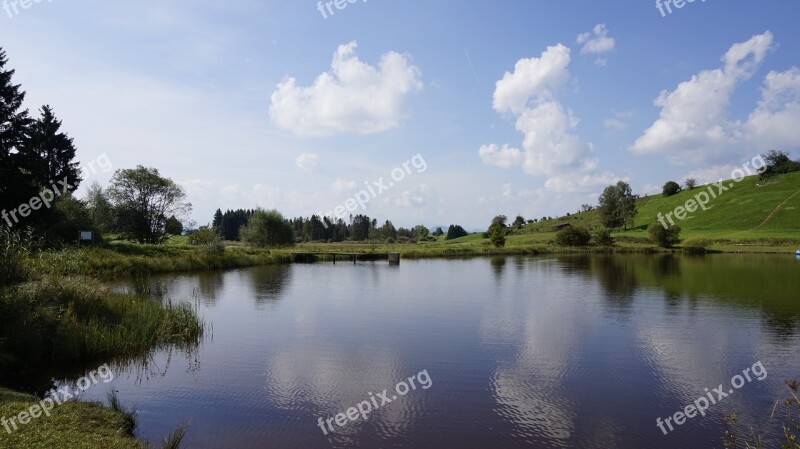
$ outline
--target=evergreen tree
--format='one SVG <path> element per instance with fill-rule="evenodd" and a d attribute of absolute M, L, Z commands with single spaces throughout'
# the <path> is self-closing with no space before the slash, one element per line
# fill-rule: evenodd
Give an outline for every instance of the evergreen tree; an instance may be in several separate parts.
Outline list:
<path fill-rule="evenodd" d="M 352 225 L 351 234 L 353 241 L 364 241 L 368 240 L 373 224 L 371 220 L 368 216 L 359 214 L 354 217 L 352 221 Z"/>
<path fill-rule="evenodd" d="M 13 210 L 38 193 L 38 187 L 32 178 L 28 174 L 35 164 L 30 159 L 27 154 L 20 152 L 21 146 L 27 137 L 31 123 L 28 111 L 22 108 L 25 96 L 25 92 L 20 89 L 20 85 L 13 84 L 12 79 L 15 71 L 5 68 L 8 61 L 5 53 L 0 47 L 0 210 Z"/>
<path fill-rule="evenodd" d="M 62 122 L 56 118 L 49 106 L 45 105 L 41 109 L 41 117 L 31 124 L 28 137 L 22 146 L 24 151 L 37 164 L 33 169 L 33 174 L 40 186 L 48 186 L 66 178 L 70 186 L 70 192 L 76 191 L 81 181 L 79 164 L 73 161 L 76 155 L 76 149 L 71 138 L 60 130 Z"/>
<path fill-rule="evenodd" d="M 167 219 L 165 223 L 165 232 L 170 235 L 177 236 L 182 235 L 183 231 L 183 225 L 179 219 L 178 221 L 177 216 L 173 215 Z"/>
<path fill-rule="evenodd" d="M 446 240 L 450 240 L 466 236 L 469 234 L 466 231 L 462 226 L 458 225 L 451 225 L 448 230 L 446 237 Z"/>
<path fill-rule="evenodd" d="M 216 230 L 219 231 L 221 227 L 223 216 L 223 215 L 220 209 L 217 209 L 214 215 L 212 223 L 212 227 Z"/>

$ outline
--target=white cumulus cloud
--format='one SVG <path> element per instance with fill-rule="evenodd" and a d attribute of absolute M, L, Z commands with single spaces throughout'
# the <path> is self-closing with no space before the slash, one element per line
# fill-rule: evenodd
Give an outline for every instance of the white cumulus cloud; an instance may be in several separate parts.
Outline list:
<path fill-rule="evenodd" d="M 509 112 L 515 114 L 521 113 L 532 96 L 538 98 L 548 98 L 553 96 L 555 91 L 569 79 L 569 72 L 567 68 L 570 62 L 570 49 L 561 44 L 547 48 L 542 54 L 540 58 L 521 59 L 517 62 L 513 73 L 506 72 L 501 80 L 497 81 L 493 99 L 493 106 L 495 110 L 501 113 Z"/>
<path fill-rule="evenodd" d="M 507 72 L 496 84 L 493 106 L 498 113 L 511 113 L 516 119 L 515 127 L 524 136 L 521 150 L 508 145 L 488 144 L 481 146 L 478 152 L 483 162 L 488 165 L 504 168 L 520 165 L 526 174 L 550 177 L 544 187 L 548 189 L 569 192 L 585 191 L 594 188 L 602 181 L 616 177 L 611 174 L 596 174 L 597 162 L 593 157 L 594 153 L 593 146 L 575 134 L 579 119 L 557 99 L 558 89 L 569 80 L 570 49 L 561 44 L 546 48 L 539 58 L 523 58 L 516 63 L 514 72 Z"/>
<path fill-rule="evenodd" d="M 637 139 L 630 149 L 636 154 L 656 154 L 669 152 L 673 161 L 682 160 L 697 162 L 718 158 L 726 153 L 737 141 L 736 124 L 730 121 L 728 114 L 731 97 L 738 85 L 754 76 L 772 45 L 773 37 L 770 31 L 744 42 L 733 45 L 722 58 L 723 66 L 717 69 L 702 71 L 687 81 L 683 82 L 672 92 L 663 91 L 653 103 L 661 109 L 660 118 Z"/>
<path fill-rule="evenodd" d="M 369 134 L 383 132 L 399 126 L 405 114 L 404 100 L 408 94 L 423 89 L 420 70 L 412 64 L 407 56 L 394 52 L 384 53 L 377 66 L 372 66 L 360 60 L 356 55 L 357 42 L 352 42 L 338 47 L 333 57 L 330 70 L 319 75 L 311 86 L 299 86 L 296 78 L 288 77 L 281 82 L 271 96 L 270 117 L 277 126 L 303 136 L 320 136 L 345 133 Z"/>
<path fill-rule="evenodd" d="M 591 32 L 582 33 L 576 38 L 577 43 L 582 45 L 580 53 L 583 54 L 600 54 L 609 52 L 614 50 L 616 42 L 614 38 L 610 37 L 606 25 L 601 23 L 596 25 Z"/>
<path fill-rule="evenodd" d="M 750 115 L 747 121 L 743 126 L 743 132 L 751 144 L 763 149 L 776 149 L 787 150 L 800 148 L 800 103 L 800 69 L 794 67 L 784 72 L 771 72 L 766 76 L 762 90 L 762 98 L 757 107 Z"/>

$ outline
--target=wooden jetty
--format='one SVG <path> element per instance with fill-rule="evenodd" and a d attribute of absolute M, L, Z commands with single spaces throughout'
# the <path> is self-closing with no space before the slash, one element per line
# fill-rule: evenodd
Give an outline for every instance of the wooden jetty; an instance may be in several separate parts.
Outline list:
<path fill-rule="evenodd" d="M 358 260 L 365 261 L 387 260 L 390 265 L 399 265 L 400 261 L 400 253 L 355 253 L 333 252 L 298 252 L 292 254 L 293 261 L 297 263 L 314 263 L 321 259 L 332 260 L 334 266 L 338 260 L 351 260 L 355 266 Z"/>

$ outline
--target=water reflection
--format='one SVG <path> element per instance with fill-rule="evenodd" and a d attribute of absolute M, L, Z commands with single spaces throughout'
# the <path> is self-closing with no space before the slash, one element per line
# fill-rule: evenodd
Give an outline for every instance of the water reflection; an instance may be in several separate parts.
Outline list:
<path fill-rule="evenodd" d="M 503 256 L 491 257 L 490 261 L 495 277 L 498 282 L 502 279 L 502 275 L 506 265 L 508 257 Z"/>
<path fill-rule="evenodd" d="M 197 274 L 197 289 L 195 293 L 198 300 L 206 307 L 214 307 L 217 303 L 220 291 L 224 290 L 224 281 L 225 277 L 223 272 L 219 271 L 210 271 Z"/>
<path fill-rule="evenodd" d="M 666 255 L 582 256 L 403 261 L 399 268 L 377 263 L 269 266 L 218 273 L 201 280 L 200 275 L 182 275 L 160 280 L 154 294 L 182 297 L 187 292 L 215 300 L 198 302 L 203 316 L 214 328 L 214 340 L 203 343 L 196 358 L 170 357 L 167 351 L 151 358 L 143 376 L 134 368 L 115 385 L 126 400 L 140 405 L 143 437 L 160 436 L 187 418 L 194 420 L 187 443 L 194 448 L 305 447 L 523 448 L 712 448 L 724 430 L 715 418 L 696 419 L 665 439 L 655 426 L 655 417 L 668 415 L 760 359 L 775 381 L 748 385 L 713 412 L 717 415 L 736 410 L 744 423 L 765 424 L 773 403 L 800 362 L 800 307 L 796 300 L 798 264 L 791 258 L 686 257 Z M 325 437 L 317 425 L 317 418 L 334 416 L 425 368 L 435 383 L 430 390 L 415 392 Z"/>
<path fill-rule="evenodd" d="M 592 260 L 593 262 L 590 266 L 592 270 L 597 276 L 606 293 L 605 301 L 609 306 L 609 310 L 619 313 L 624 313 L 629 311 L 635 294 L 639 286 L 635 270 L 635 261 L 628 258 L 622 258 L 611 256 L 601 256 Z"/>
<path fill-rule="evenodd" d="M 262 309 L 272 307 L 281 299 L 281 295 L 286 286 L 290 283 L 292 271 L 290 265 L 267 265 L 253 268 L 245 273 L 251 285 L 251 290 L 252 296 L 257 308 Z"/>

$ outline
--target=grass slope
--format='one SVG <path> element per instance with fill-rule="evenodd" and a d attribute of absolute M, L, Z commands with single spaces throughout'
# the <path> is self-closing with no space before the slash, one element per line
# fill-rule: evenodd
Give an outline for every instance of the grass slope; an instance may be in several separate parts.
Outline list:
<path fill-rule="evenodd" d="M 634 220 L 633 229 L 615 234 L 616 237 L 635 242 L 649 238 L 645 228 L 657 218 L 659 213 L 665 216 L 695 197 L 711 188 L 717 197 L 709 200 L 706 210 L 698 209 L 683 220 L 674 220 L 682 229 L 682 237 L 689 243 L 703 241 L 719 246 L 742 244 L 757 244 L 779 246 L 788 246 L 800 244 L 800 171 L 762 181 L 756 176 L 745 178 L 740 182 L 726 181 L 722 184 L 730 189 L 717 195 L 718 188 L 714 186 L 699 186 L 691 191 L 685 190 L 670 197 L 656 195 L 640 198 L 637 203 L 638 212 Z M 602 226 L 598 210 L 595 210 L 528 225 L 518 235 L 542 234 L 551 236 L 555 225 L 565 223 L 595 229 Z"/>

